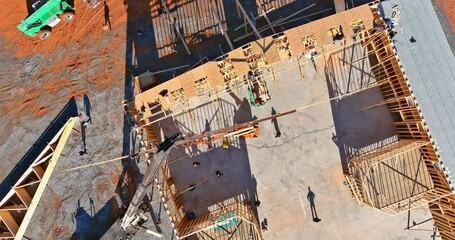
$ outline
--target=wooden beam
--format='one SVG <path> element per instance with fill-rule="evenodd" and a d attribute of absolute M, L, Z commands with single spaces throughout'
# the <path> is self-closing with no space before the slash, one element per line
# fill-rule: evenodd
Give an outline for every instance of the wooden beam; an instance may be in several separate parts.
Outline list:
<path fill-rule="evenodd" d="M 78 120 L 78 117 L 70 118 L 62 129 L 63 131 L 59 137 L 58 143 L 56 147 L 55 146 L 55 151 L 50 160 L 47 168 L 31 202 L 29 209 L 26 213 L 22 222 L 18 230 L 17 229 L 17 234 L 15 239 L 22 239 L 35 211 L 41 198 L 42 194 L 43 194 L 48 182 L 61 154 L 66 143 L 71 133 L 74 126 Z"/>
<path fill-rule="evenodd" d="M 28 207 L 30 206 L 32 199 L 32 198 L 28 192 L 27 192 L 25 188 L 19 188 L 15 189 L 15 191 L 18 196 L 24 204 Z"/>
<path fill-rule="evenodd" d="M 44 176 L 45 170 L 39 165 L 32 167 L 37 176 L 41 179 Z"/>
<path fill-rule="evenodd" d="M 258 0 L 256 0 L 256 2 L 258 6 L 259 7 L 260 7 L 262 14 L 266 20 L 274 35 L 276 33 L 273 27 L 273 26 L 270 21 L 265 10 Z"/>
<path fill-rule="evenodd" d="M 12 206 L 4 206 L 0 207 L 0 212 L 3 211 L 21 210 L 26 210 L 29 208 L 25 205 L 14 205 Z"/>
<path fill-rule="evenodd" d="M 40 183 L 41 180 L 38 180 L 34 181 L 21 185 L 15 187 L 14 189 L 18 189 L 23 188 L 27 186 L 29 186 L 35 184 Z"/>
<path fill-rule="evenodd" d="M 16 236 L 17 232 L 18 232 L 19 226 L 18 224 L 12 216 L 8 211 L 5 212 L 1 211 L 0 214 L 0 219 L 4 222 L 8 229 L 12 234 L 12 235 Z"/>
<path fill-rule="evenodd" d="M 8 232 L 1 232 L 0 235 L 0 239 L 13 239 L 14 237 L 14 235 L 12 233 Z"/>
<path fill-rule="evenodd" d="M 212 9 L 213 15 L 214 16 L 218 26 L 220 27 L 221 34 L 224 36 L 231 50 L 234 50 L 234 47 L 224 27 L 221 23 L 220 16 L 219 18 L 218 12 L 216 7 L 212 5 L 211 1 L 209 1 L 209 4 Z"/>

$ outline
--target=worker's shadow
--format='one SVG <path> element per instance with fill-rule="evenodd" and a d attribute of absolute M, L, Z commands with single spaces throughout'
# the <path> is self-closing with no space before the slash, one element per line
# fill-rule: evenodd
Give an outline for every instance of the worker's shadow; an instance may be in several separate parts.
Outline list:
<path fill-rule="evenodd" d="M 87 122 L 83 121 L 81 123 L 81 132 L 82 144 L 82 148 L 79 152 L 79 156 L 80 154 L 81 156 L 85 154 L 87 154 L 86 137 L 86 123 Z"/>
<path fill-rule="evenodd" d="M 310 207 L 312 216 L 313 222 L 319 222 L 322 220 L 318 218 L 318 217 L 315 205 L 315 195 L 313 191 L 312 192 L 309 186 L 308 189 L 307 199 L 310 203 Z"/>
<path fill-rule="evenodd" d="M 92 220 L 93 216 L 91 216 L 82 206 L 81 208 L 80 200 L 79 198 L 77 207 L 75 211 L 72 215 L 72 220 L 76 225 L 76 229 L 71 238 L 72 239 L 80 239 L 84 237 L 84 232 L 86 232 L 85 230 L 88 226 L 92 225 Z"/>
<path fill-rule="evenodd" d="M 277 138 L 281 136 L 281 131 L 280 131 L 278 123 L 277 118 L 272 118 L 272 120 L 271 121 L 275 129 L 275 137 Z M 272 106 L 271 111 L 271 115 L 276 115 L 277 113 L 276 111 Z"/>
<path fill-rule="evenodd" d="M 92 121 L 91 113 L 92 107 L 90 101 L 87 95 L 85 93 L 83 98 L 84 106 L 88 120 L 87 120 L 91 125 Z"/>
<path fill-rule="evenodd" d="M 104 1 L 104 17 L 105 19 L 104 26 L 106 26 L 110 29 L 109 30 L 113 29 L 111 27 L 110 16 L 109 18 L 110 12 L 110 10 L 108 5 L 106 1 Z"/>

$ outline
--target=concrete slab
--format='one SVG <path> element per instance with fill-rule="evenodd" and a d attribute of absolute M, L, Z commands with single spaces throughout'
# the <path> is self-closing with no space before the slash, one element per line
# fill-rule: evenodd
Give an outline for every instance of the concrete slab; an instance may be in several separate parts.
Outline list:
<path fill-rule="evenodd" d="M 183 191 L 182 196 L 185 210 L 193 210 L 197 214 L 204 213 L 209 205 L 236 194 L 246 194 L 251 200 L 260 200 L 257 210 L 260 221 L 267 219 L 268 227 L 263 236 L 267 239 L 398 239 L 410 238 L 423 239 L 430 235 L 424 231 L 404 231 L 412 221 L 419 223 L 431 218 L 429 211 L 414 211 L 408 215 L 388 216 L 365 205 L 359 206 L 352 197 L 348 187 L 344 185 L 343 164 L 347 153 L 339 149 L 358 150 L 394 136 L 394 130 L 387 109 L 379 107 L 363 111 L 358 110 L 376 104 L 383 100 L 378 88 L 374 88 L 333 101 L 329 98 L 354 92 L 372 83 L 368 59 L 362 59 L 363 54 L 359 45 L 349 46 L 345 49 L 331 50 L 315 57 L 316 69 L 312 62 L 303 59 L 283 60 L 273 65 L 273 71 L 264 70 L 266 79 L 272 99 L 264 106 L 256 109 L 243 100 L 248 95 L 244 88 L 234 93 L 222 96 L 219 102 L 212 102 L 188 112 L 175 117 L 177 128 L 197 134 L 208 130 L 243 122 L 252 117 L 263 118 L 275 112 L 283 112 L 304 106 L 315 105 L 273 121 L 259 123 L 261 131 L 259 138 L 239 139 L 227 149 L 223 149 L 219 140 L 213 142 L 213 149 L 208 151 L 208 143 L 187 148 L 181 147 L 171 153 L 170 159 L 178 159 L 188 154 L 192 155 L 169 165 L 177 188 L 184 189 L 195 183 L 196 187 L 193 191 Z M 177 130 L 171 121 L 158 124 L 163 135 L 168 135 Z M 309 199 L 313 193 L 315 210 L 320 221 L 314 223 Z M 420 229 L 432 230 L 432 220 L 419 225 Z M 352 64 L 342 64 L 354 59 L 361 59 Z M 220 177 L 215 176 L 216 169 L 224 174 Z M 200 162 L 199 166 L 193 167 L 192 162 Z M 219 114 L 223 108 L 224 114 Z M 276 138 L 278 132 L 282 134 Z"/>
<path fill-rule="evenodd" d="M 406 215 L 390 217 L 366 206 L 360 206 L 352 199 L 348 188 L 343 185 L 343 175 L 341 161 L 337 146 L 332 137 L 337 134 L 338 120 L 350 127 L 350 138 L 366 145 L 370 143 L 357 138 L 364 135 L 362 128 L 357 128 L 362 121 L 367 122 L 372 130 L 367 136 L 379 139 L 387 136 L 387 127 L 383 130 L 381 125 L 388 125 L 381 121 L 389 115 L 378 115 L 381 111 L 375 108 L 375 112 L 357 112 L 352 110 L 344 113 L 344 119 L 334 119 L 332 105 L 328 101 L 315 107 L 309 108 L 295 114 L 283 117 L 278 119 L 280 130 L 282 134 L 280 138 L 275 138 L 272 124 L 265 123 L 260 126 L 262 135 L 259 139 L 247 139 L 248 151 L 252 172 L 256 177 L 258 198 L 262 201 L 258 211 L 261 220 L 266 218 L 269 226 L 264 235 L 265 239 L 400 239 L 414 238 L 418 239 L 426 237 L 428 233 L 413 231 L 403 231 L 408 222 Z M 288 70 L 279 75 L 280 83 L 283 94 L 273 98 L 269 106 L 278 109 L 288 109 L 289 105 L 298 102 L 308 104 L 329 99 L 325 74 L 321 71 L 304 81 L 298 79 L 298 70 Z M 360 97 L 355 95 L 343 99 L 343 104 L 354 109 L 381 100 L 372 89 L 361 93 Z M 308 198 L 309 187 L 315 196 L 314 201 L 318 217 L 322 222 L 313 222 Z M 409 221 L 419 222 L 432 217 L 428 212 L 413 212 Z M 312 65 L 307 63 L 303 72 L 311 73 Z M 431 221 L 421 228 L 432 230 Z M 271 87 L 272 97 L 274 92 L 275 87 Z M 295 96 L 302 96 L 297 102 Z"/>

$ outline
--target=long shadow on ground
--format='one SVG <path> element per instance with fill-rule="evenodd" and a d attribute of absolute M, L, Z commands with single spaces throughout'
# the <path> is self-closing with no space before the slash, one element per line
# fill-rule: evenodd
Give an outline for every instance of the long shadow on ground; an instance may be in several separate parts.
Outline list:
<path fill-rule="evenodd" d="M 58 115 L 54 119 L 44 131 L 36 141 L 33 145 L 16 165 L 12 171 L 8 175 L 0 185 L 0 200 L 4 197 L 11 188 L 19 179 L 38 155 L 47 145 L 58 132 L 62 128 L 69 118 L 79 115 L 78 114 L 77 106 L 74 98 L 72 98 L 64 107 Z"/>

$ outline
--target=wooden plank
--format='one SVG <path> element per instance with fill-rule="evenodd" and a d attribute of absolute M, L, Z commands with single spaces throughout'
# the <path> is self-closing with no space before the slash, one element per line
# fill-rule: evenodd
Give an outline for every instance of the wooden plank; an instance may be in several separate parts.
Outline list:
<path fill-rule="evenodd" d="M 14 237 L 15 236 L 11 233 L 9 232 L 4 232 L 0 233 L 0 239 L 13 239 Z"/>
<path fill-rule="evenodd" d="M 12 206 L 4 206 L 0 207 L 0 212 L 4 211 L 19 210 L 26 210 L 29 208 L 25 205 L 14 205 Z"/>
<path fill-rule="evenodd" d="M 14 187 L 14 189 L 18 189 L 23 188 L 27 186 L 33 185 L 39 183 L 40 183 L 41 180 L 38 180 L 34 181 L 24 184 Z"/>
<path fill-rule="evenodd" d="M 17 237 L 16 235 L 18 231 L 19 227 L 18 223 L 15 220 L 9 212 L 7 210 L 6 212 L 2 211 L 1 213 L 0 211 L 0 217 L 1 219 L 5 224 L 10 232 Z M 19 237 L 18 239 L 20 239 Z"/>
<path fill-rule="evenodd" d="M 28 192 L 27 192 L 25 188 L 19 188 L 15 189 L 16 194 L 17 194 L 24 204 L 28 207 L 29 207 L 32 200 L 32 198 Z"/>
<path fill-rule="evenodd" d="M 38 176 L 41 180 L 44 175 L 44 171 L 45 172 L 43 168 L 39 165 L 32 167 L 37 176 Z"/>

